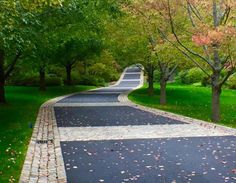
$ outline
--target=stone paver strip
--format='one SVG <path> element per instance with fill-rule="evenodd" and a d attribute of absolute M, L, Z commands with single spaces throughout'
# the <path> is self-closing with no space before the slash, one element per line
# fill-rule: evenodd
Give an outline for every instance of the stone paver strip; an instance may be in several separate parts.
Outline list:
<path fill-rule="evenodd" d="M 203 128 L 199 128 L 199 124 L 191 125 L 187 124 L 177 125 L 150 125 L 128 126 L 117 126 L 95 127 L 59 127 L 60 141 L 81 141 L 104 140 L 115 140 L 124 139 L 122 140 L 129 139 L 141 139 L 162 138 L 166 138 L 189 137 L 193 137 L 216 136 L 220 136 L 231 135 L 224 132 L 219 132 L 213 129 Z"/>

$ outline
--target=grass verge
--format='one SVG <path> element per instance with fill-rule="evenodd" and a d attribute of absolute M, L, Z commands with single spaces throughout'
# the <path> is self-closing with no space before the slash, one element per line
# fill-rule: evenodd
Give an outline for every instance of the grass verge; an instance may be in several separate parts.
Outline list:
<path fill-rule="evenodd" d="M 200 87 L 189 85 L 183 85 L 172 83 L 167 85 L 167 105 L 163 106 L 159 105 L 159 98 L 160 92 L 158 84 L 155 84 L 155 90 L 153 96 L 147 96 L 147 85 L 139 89 L 134 91 L 128 96 L 130 100 L 134 102 L 142 105 L 167 111 L 174 113 L 179 114 L 190 117 L 203 120 L 210 122 L 211 110 L 211 89 L 208 87 Z M 236 128 L 236 90 L 223 89 L 221 96 L 221 121 L 218 123 L 235 128 Z"/>
<path fill-rule="evenodd" d="M 34 124 L 37 116 L 38 110 L 42 103 L 52 98 L 70 93 L 82 91 L 94 88 L 90 86 L 74 86 L 52 87 L 48 87 L 45 92 L 41 92 L 35 87 L 21 87 L 7 86 L 6 91 L 8 104 L 0 105 L 0 183 L 11 182 L 18 182 L 27 149 L 28 144 L 31 137 L 32 132 L 31 123 Z"/>

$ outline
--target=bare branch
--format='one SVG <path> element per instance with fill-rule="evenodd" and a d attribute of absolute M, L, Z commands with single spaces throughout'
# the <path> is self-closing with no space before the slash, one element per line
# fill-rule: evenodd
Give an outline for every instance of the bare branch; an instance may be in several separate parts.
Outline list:
<path fill-rule="evenodd" d="M 193 5 L 195 4 L 191 4 L 188 0 L 188 2 L 190 5 L 190 7 L 192 11 L 199 20 L 203 22 L 203 19 L 201 15 L 196 6 Z"/>
<path fill-rule="evenodd" d="M 4 78 L 5 77 L 6 80 L 10 75 L 12 71 L 13 71 L 16 64 L 22 54 L 21 52 L 18 52 L 11 63 L 8 65 Z"/>
<path fill-rule="evenodd" d="M 193 19 L 191 12 L 190 7 L 191 6 L 189 2 L 187 2 L 187 10 L 189 17 L 190 20 L 193 27 L 197 27 L 196 26 Z"/>
<path fill-rule="evenodd" d="M 176 39 L 176 40 L 181 47 L 182 47 L 187 51 L 193 55 L 198 57 L 204 61 L 207 62 L 208 65 L 213 68 L 213 66 L 211 62 L 199 54 L 191 50 L 182 43 L 178 37 L 175 31 L 175 30 L 172 17 L 170 7 L 169 0 L 168 1 L 168 6 L 169 4 L 168 11 L 168 12 L 170 20 L 171 29 L 173 34 Z"/>
<path fill-rule="evenodd" d="M 173 69 L 170 71 L 169 76 L 170 77 L 176 70 L 178 66 L 178 65 L 179 64 L 175 65 Z"/>
<path fill-rule="evenodd" d="M 224 14 L 223 15 L 220 20 L 220 24 L 221 24 L 225 25 L 227 22 L 229 15 L 231 11 L 231 8 L 229 7 L 228 6 L 225 10 Z"/>
<path fill-rule="evenodd" d="M 206 70 L 195 60 L 190 56 L 183 50 L 181 49 L 171 41 L 166 37 L 168 36 L 165 36 L 163 32 L 159 29 L 158 30 L 162 35 L 165 40 L 166 40 L 179 51 L 188 58 L 196 65 L 209 77 L 210 77 L 210 73 L 209 75 Z"/>
<path fill-rule="evenodd" d="M 231 70 L 227 72 L 226 76 L 224 77 L 220 83 L 220 87 L 227 81 L 230 76 L 234 73 L 236 69 L 234 68 L 231 69 Z"/>

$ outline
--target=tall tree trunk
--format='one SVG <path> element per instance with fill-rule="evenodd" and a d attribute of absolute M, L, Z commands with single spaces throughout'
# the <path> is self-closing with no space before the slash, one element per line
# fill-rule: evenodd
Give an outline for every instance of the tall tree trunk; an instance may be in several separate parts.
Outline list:
<path fill-rule="evenodd" d="M 0 103 L 6 103 L 5 92 L 5 79 L 4 64 L 4 58 L 5 60 L 4 55 L 4 51 L 2 50 L 0 50 Z"/>
<path fill-rule="evenodd" d="M 39 88 L 41 91 L 45 91 L 46 90 L 45 75 L 45 69 L 43 68 L 42 67 L 39 71 L 40 77 Z"/>
<path fill-rule="evenodd" d="M 71 65 L 67 65 L 66 68 L 66 85 L 72 85 L 71 75 L 72 67 Z"/>
<path fill-rule="evenodd" d="M 165 78 L 161 78 L 160 83 L 160 103 L 161 105 L 165 105 L 166 103 L 166 82 Z"/>
<path fill-rule="evenodd" d="M 154 72 L 152 68 L 151 67 L 148 71 L 148 95 L 150 95 L 150 96 L 154 94 Z"/>
<path fill-rule="evenodd" d="M 211 77 L 212 95 L 212 121 L 214 122 L 218 122 L 220 119 L 220 96 L 221 92 L 220 77 L 220 70 L 221 64 L 218 51 L 218 46 L 216 46 L 214 50 L 214 67 L 213 72 Z"/>
<path fill-rule="evenodd" d="M 214 122 L 218 122 L 220 119 L 220 97 L 221 89 L 219 87 L 213 86 L 212 87 L 212 121 Z"/>

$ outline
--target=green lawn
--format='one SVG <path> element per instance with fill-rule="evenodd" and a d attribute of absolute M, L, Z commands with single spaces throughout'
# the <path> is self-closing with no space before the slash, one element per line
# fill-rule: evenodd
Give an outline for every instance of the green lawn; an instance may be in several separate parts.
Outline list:
<path fill-rule="evenodd" d="M 4 105 L 0 105 L 0 183 L 9 182 L 18 182 L 19 177 L 27 149 L 28 144 L 32 133 L 32 129 L 30 124 L 35 122 L 38 110 L 41 104 L 48 100 L 52 98 L 70 93 L 86 90 L 94 88 L 90 86 L 76 86 L 50 87 L 44 92 L 40 92 L 38 88 L 32 87 L 10 87 L 9 85 L 6 89 L 8 104 Z"/>
<path fill-rule="evenodd" d="M 130 100 L 139 104 L 175 113 L 203 120 L 210 121 L 211 111 L 211 89 L 207 87 L 200 87 L 189 85 L 183 85 L 172 83 L 173 84 L 168 84 L 167 89 L 167 105 L 163 106 L 159 105 L 159 94 L 160 92 L 158 83 L 155 86 L 155 96 L 147 96 L 146 85 L 142 88 L 132 92 L 129 96 Z M 236 90 L 223 89 L 221 96 L 221 119 L 220 123 L 228 126 L 236 128 Z"/>

